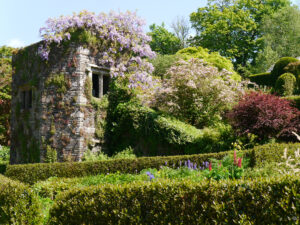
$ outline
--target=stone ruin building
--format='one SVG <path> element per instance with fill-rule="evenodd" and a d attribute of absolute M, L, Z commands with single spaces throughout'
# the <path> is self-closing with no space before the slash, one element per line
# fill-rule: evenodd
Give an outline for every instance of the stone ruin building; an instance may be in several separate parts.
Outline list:
<path fill-rule="evenodd" d="M 99 150 L 104 142 L 104 133 L 101 123 L 107 112 L 99 107 L 95 109 L 95 104 L 101 102 L 103 96 L 108 92 L 110 77 L 108 68 L 99 64 L 99 58 L 96 52 L 77 44 L 72 44 L 67 48 L 59 47 L 55 47 L 51 50 L 48 61 L 42 60 L 38 53 L 38 48 L 41 43 L 37 43 L 20 50 L 13 58 L 12 99 L 11 126 L 11 164 L 45 162 L 56 161 L 60 162 L 67 161 L 80 161 L 86 149 Z"/>

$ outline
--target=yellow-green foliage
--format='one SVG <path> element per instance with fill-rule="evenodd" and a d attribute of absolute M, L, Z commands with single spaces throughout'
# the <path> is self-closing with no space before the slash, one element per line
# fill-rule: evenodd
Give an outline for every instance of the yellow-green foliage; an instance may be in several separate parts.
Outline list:
<path fill-rule="evenodd" d="M 68 86 L 68 82 L 64 74 L 62 73 L 58 74 L 51 74 L 47 79 L 45 82 L 45 85 L 46 87 L 53 86 L 57 88 L 57 92 L 60 93 L 65 93 L 67 90 Z"/>
<path fill-rule="evenodd" d="M 289 96 L 293 94 L 296 84 L 296 77 L 291 73 L 283 73 L 285 74 L 280 75 L 277 80 L 275 86 L 275 91 L 282 96 Z"/>
<path fill-rule="evenodd" d="M 84 92 L 86 97 L 90 102 L 92 99 L 92 82 L 91 78 L 87 77 L 85 83 L 85 87 Z"/>
<path fill-rule="evenodd" d="M 48 144 L 46 147 L 46 155 L 45 162 L 48 163 L 53 163 L 57 161 L 57 153 L 55 149 L 51 148 L 50 144 L 49 146 Z"/>
<path fill-rule="evenodd" d="M 200 182 L 184 181 L 178 182 L 169 180 L 157 182 L 141 182 L 119 185 L 102 185 L 83 188 L 75 188 L 59 195 L 50 211 L 50 224 L 297 224 L 299 220 L 299 206 L 300 180 L 295 177 L 288 177 L 284 176 L 279 178 L 248 180 L 225 180 L 217 182 L 212 180 Z"/>
<path fill-rule="evenodd" d="M 0 224 L 41 224 L 41 212 L 40 205 L 35 194 L 32 189 L 28 186 L 16 181 L 11 180 L 1 175 L 0 176 Z"/>
<path fill-rule="evenodd" d="M 209 50 L 205 48 L 199 47 L 189 47 L 178 51 L 176 54 L 186 60 L 187 60 L 191 58 L 197 58 L 202 59 L 210 65 L 212 65 L 216 67 L 220 70 L 225 69 L 228 71 L 232 72 L 232 78 L 236 80 L 241 80 L 241 78 L 234 70 L 233 64 L 232 64 L 230 60 L 222 56 L 217 52 L 213 52 L 209 53 Z"/>

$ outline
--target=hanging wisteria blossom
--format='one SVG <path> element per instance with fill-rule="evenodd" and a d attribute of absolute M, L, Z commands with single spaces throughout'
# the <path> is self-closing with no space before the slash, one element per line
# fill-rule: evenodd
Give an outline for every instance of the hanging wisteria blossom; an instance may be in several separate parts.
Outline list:
<path fill-rule="evenodd" d="M 75 31 L 89 31 L 91 35 L 102 41 L 105 41 L 105 48 L 102 48 L 100 53 L 102 57 L 101 63 L 110 66 L 111 71 L 110 72 L 112 77 L 124 77 L 126 72 L 129 76 L 129 86 L 132 88 L 140 87 L 144 89 L 153 86 L 154 82 L 150 74 L 153 70 L 153 66 L 145 59 L 155 57 L 155 53 L 151 49 L 148 43 L 152 40 L 152 39 L 143 32 L 144 21 L 139 18 L 135 13 L 128 12 L 124 13 L 116 13 L 112 11 L 108 14 L 102 13 L 98 15 L 94 13 L 86 11 L 82 11 L 82 12 L 68 16 L 62 16 L 58 18 L 51 18 L 46 21 L 46 26 L 40 29 L 40 34 L 43 39 L 43 43 L 39 48 L 39 54 L 44 60 L 48 60 L 49 54 L 51 50 L 50 45 L 55 42 L 58 46 L 61 42 L 70 40 Z"/>

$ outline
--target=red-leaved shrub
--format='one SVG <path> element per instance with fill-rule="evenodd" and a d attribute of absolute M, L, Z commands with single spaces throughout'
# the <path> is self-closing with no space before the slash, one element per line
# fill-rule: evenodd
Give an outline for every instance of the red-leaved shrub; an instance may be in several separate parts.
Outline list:
<path fill-rule="evenodd" d="M 239 102 L 227 115 L 230 123 L 237 133 L 239 135 L 246 135 L 250 133 L 257 135 L 259 140 L 265 140 L 271 138 L 277 138 L 284 137 L 285 140 L 289 140 L 293 139 L 292 131 L 299 132 L 299 124 L 300 112 L 298 109 L 291 106 L 291 102 L 276 96 L 259 92 L 249 92 L 243 96 Z"/>

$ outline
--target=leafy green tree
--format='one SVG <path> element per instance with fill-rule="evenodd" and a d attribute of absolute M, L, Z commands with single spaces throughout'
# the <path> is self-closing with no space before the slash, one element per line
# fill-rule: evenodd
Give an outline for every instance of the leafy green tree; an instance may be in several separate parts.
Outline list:
<path fill-rule="evenodd" d="M 151 32 L 147 34 L 152 37 L 152 41 L 150 42 L 150 46 L 152 50 L 161 54 L 175 54 L 181 47 L 181 40 L 172 33 L 167 30 L 164 25 L 164 23 L 160 26 L 153 24 L 150 27 Z"/>
<path fill-rule="evenodd" d="M 15 50 L 16 49 L 9 47 L 5 46 L 1 46 L 3 47 L 0 47 L 0 144 L 3 145 L 8 145 L 9 143 L 9 132 L 10 128 L 9 123 L 10 113 L 11 91 L 12 68 L 11 65 L 12 55 Z"/>
<path fill-rule="evenodd" d="M 258 52 L 262 49 L 261 38 L 263 34 L 261 30 L 261 24 L 265 15 L 271 15 L 278 10 L 283 7 L 290 5 L 290 0 L 208 0 L 208 5 L 197 10 L 190 15 L 190 19 L 192 26 L 196 31 L 196 35 L 191 41 L 193 45 L 200 45 L 212 51 L 218 51 L 222 55 L 232 59 L 236 69 L 239 65 L 246 66 L 249 61 L 254 61 Z"/>
<path fill-rule="evenodd" d="M 271 16 L 264 16 L 262 24 L 261 29 L 264 35 L 262 39 L 263 43 L 263 49 L 258 55 L 254 69 L 255 73 L 267 71 L 270 66 L 276 62 L 280 58 L 288 56 L 289 57 L 295 57 L 300 56 L 300 11 L 297 7 L 293 6 L 288 6 L 290 7 L 285 7 L 279 10 Z"/>

